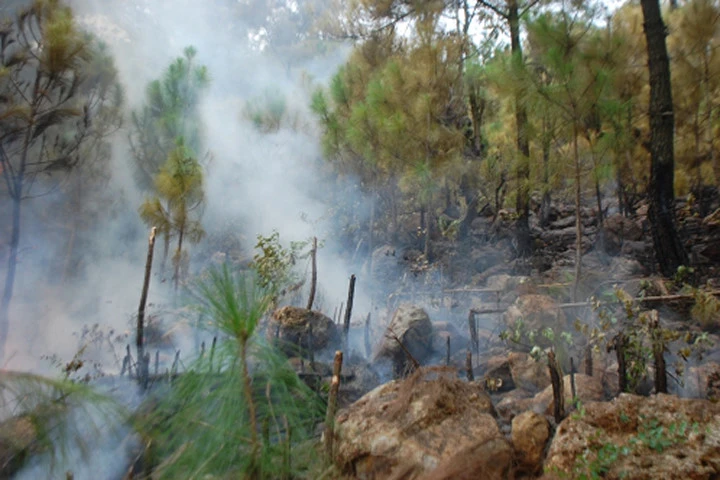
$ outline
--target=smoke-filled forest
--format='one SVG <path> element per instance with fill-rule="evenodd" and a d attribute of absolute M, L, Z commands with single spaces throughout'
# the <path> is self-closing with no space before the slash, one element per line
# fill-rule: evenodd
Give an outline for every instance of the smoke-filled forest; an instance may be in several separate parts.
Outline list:
<path fill-rule="evenodd" d="M 590 0 L 3 0 L 0 6 L 0 323 L 0 477 L 89 479 L 214 478 L 275 479 L 481 479 L 716 478 L 720 473 L 720 143 L 720 3 L 716 0 L 647 0 L 607 3 Z"/>

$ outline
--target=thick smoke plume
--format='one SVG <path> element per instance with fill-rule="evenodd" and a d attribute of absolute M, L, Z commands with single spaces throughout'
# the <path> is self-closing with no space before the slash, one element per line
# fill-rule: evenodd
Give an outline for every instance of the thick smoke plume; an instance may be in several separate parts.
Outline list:
<path fill-rule="evenodd" d="M 341 303 L 347 293 L 347 280 L 353 271 L 333 244 L 333 235 L 324 224 L 332 185 L 321 183 L 318 168 L 322 162 L 318 133 L 308 107 L 311 85 L 325 84 L 349 53 L 349 46 L 334 46 L 322 54 L 295 58 L 272 49 L 263 38 L 263 30 L 244 24 L 233 8 L 238 5 L 221 1 L 109 1 L 77 0 L 69 1 L 81 26 L 103 39 L 112 53 L 124 88 L 128 112 L 143 105 L 147 83 L 160 77 L 167 67 L 188 45 L 197 49 L 197 63 L 207 66 L 212 81 L 200 107 L 208 156 L 206 176 L 206 206 L 202 221 L 209 238 L 228 232 L 242 237 L 244 253 L 250 259 L 257 234 L 267 235 L 277 229 L 284 244 L 317 236 L 326 244 L 319 254 L 319 280 L 326 311 Z M 112 177 L 101 201 L 107 203 L 107 214 L 83 234 L 86 250 L 82 279 L 44 288 L 49 262 L 63 256 L 62 245 L 47 236 L 41 213 L 49 196 L 28 202 L 21 242 L 21 261 L 11 318 L 9 351 L 12 356 L 6 363 L 8 368 L 41 370 L 56 368 L 46 357 L 67 361 L 91 338 L 108 371 L 117 370 L 126 345 L 134 342 L 132 323 L 140 294 L 147 230 L 136 211 L 146 195 L 135 187 L 128 137 L 131 122 L 127 119 L 113 140 Z M 287 110 L 298 120 L 293 128 L 282 128 L 274 133 L 260 133 L 243 114 L 246 104 L 269 91 L 280 92 L 287 101 Z M 170 282 L 155 276 L 150 288 L 150 305 L 158 310 L 172 302 Z M 195 271 L 206 265 L 213 253 L 207 242 L 189 248 Z M 369 307 L 360 278 L 355 310 L 361 316 Z"/>

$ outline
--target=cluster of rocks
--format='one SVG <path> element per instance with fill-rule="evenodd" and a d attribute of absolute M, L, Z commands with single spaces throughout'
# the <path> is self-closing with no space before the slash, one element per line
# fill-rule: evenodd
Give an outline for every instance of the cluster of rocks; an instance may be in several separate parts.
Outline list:
<path fill-rule="evenodd" d="M 567 416 L 556 428 L 544 413 L 526 410 L 512 417 L 509 432 L 503 432 L 502 419 L 482 383 L 459 380 L 453 370 L 444 367 L 418 369 L 406 380 L 395 380 L 378 387 L 338 414 L 334 431 L 335 461 L 344 474 L 356 479 L 422 479 L 426 480 L 536 478 L 553 479 L 582 477 L 641 479 L 712 479 L 720 475 L 720 405 L 707 400 L 687 399 L 662 394 L 647 397 L 623 394 L 611 401 L 585 401 L 579 411 Z M 586 386 L 581 382 L 577 388 L 582 391 Z"/>

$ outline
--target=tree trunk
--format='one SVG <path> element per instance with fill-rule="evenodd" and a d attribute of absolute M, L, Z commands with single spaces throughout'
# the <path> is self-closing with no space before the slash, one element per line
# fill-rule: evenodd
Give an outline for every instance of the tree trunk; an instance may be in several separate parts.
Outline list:
<path fill-rule="evenodd" d="M 528 135 L 528 118 L 527 111 L 520 93 L 516 92 L 515 97 L 515 116 L 516 122 L 518 155 L 516 172 L 517 192 L 516 211 L 517 215 L 516 230 L 517 254 L 521 257 L 528 257 L 532 252 L 532 245 L 529 224 L 529 178 L 530 174 L 529 161 L 530 153 Z M 517 0 L 509 0 L 507 20 L 509 25 L 511 36 L 511 51 L 515 61 L 519 66 L 523 60 L 522 46 L 520 36 L 520 29 L 519 6 Z"/>
<path fill-rule="evenodd" d="M 317 237 L 313 237 L 312 247 L 311 254 L 311 277 L 310 292 L 307 306 L 307 310 L 311 310 L 314 302 L 316 292 L 317 278 Z"/>
<path fill-rule="evenodd" d="M 551 205 L 550 164 L 550 152 L 551 144 L 548 131 L 546 119 L 544 115 L 542 122 L 542 153 L 543 175 L 543 193 L 540 214 L 540 223 L 543 228 L 547 227 L 550 223 Z"/>
<path fill-rule="evenodd" d="M 181 273 L 182 252 L 185 227 L 184 221 L 179 230 L 178 244 L 174 264 L 174 274 L 173 278 L 175 294 L 178 291 Z"/>
<path fill-rule="evenodd" d="M 644 28 L 647 46 L 650 89 L 651 165 L 651 176 L 649 188 L 650 198 L 649 217 L 657 261 L 662 274 L 669 277 L 676 273 L 678 267 L 688 263 L 688 258 L 675 227 L 674 194 L 674 118 L 669 63 L 666 42 L 667 31 L 662 19 L 658 0 L 641 0 L 644 22 Z"/>
<path fill-rule="evenodd" d="M 578 289 L 581 278 L 582 270 L 582 236 L 583 232 L 582 228 L 581 211 L 581 181 L 582 177 L 578 147 L 578 128 L 577 121 L 574 121 L 573 131 L 574 135 L 573 140 L 573 150 L 575 169 L 575 212 L 576 216 L 575 223 L 576 236 L 575 255 L 575 278 L 573 284 L 573 301 L 578 301 Z"/>
<path fill-rule="evenodd" d="M 10 248 L 4 290 L 2 300 L 0 304 L 0 361 L 5 360 L 5 350 L 9 329 L 9 309 L 13 293 L 15 279 L 16 275 L 17 259 L 21 225 L 21 198 L 19 192 L 22 190 L 16 188 L 16 192 L 12 197 L 12 226 Z"/>

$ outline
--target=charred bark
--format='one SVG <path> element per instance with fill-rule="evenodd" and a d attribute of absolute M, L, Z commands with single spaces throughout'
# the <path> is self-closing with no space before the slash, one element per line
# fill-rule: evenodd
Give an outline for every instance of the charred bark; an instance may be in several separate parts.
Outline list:
<path fill-rule="evenodd" d="M 526 257 L 532 253 L 532 244 L 529 223 L 529 181 L 530 173 L 529 162 L 530 152 L 528 134 L 528 116 L 524 101 L 520 93 L 516 92 L 515 97 L 515 116 L 517 132 L 517 138 L 518 158 L 516 172 L 517 189 L 516 208 L 517 217 L 515 237 L 517 245 L 517 256 Z M 510 28 L 511 38 L 511 51 L 515 62 L 522 63 L 523 59 L 522 46 L 520 36 L 520 21 L 519 6 L 517 0 L 509 0 L 507 20 Z"/>
<path fill-rule="evenodd" d="M 667 31 L 662 19 L 658 0 L 641 0 L 648 56 L 650 91 L 650 117 L 651 139 L 650 143 L 651 165 L 651 175 L 649 187 L 650 201 L 649 216 L 656 258 L 662 274 L 669 277 L 675 274 L 679 266 L 688 264 L 688 258 L 676 229 L 674 201 L 674 119 L 669 62 L 665 37 Z"/>

